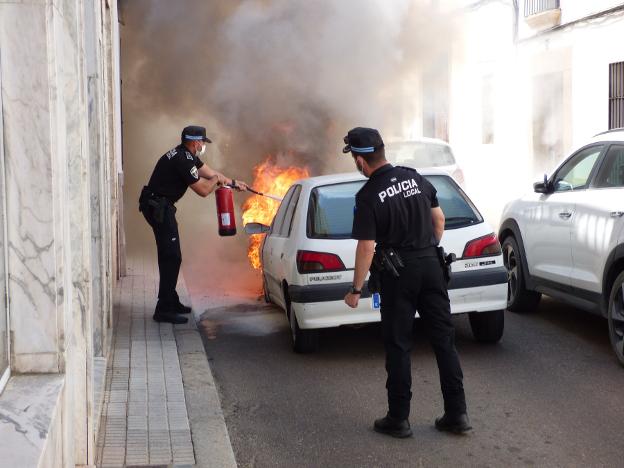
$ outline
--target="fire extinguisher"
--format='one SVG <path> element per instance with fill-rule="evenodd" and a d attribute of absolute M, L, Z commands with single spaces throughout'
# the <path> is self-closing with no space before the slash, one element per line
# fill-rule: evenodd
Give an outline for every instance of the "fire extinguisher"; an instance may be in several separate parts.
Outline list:
<path fill-rule="evenodd" d="M 233 197 L 233 192 L 231 188 L 224 185 L 215 191 L 216 203 L 219 227 L 219 236 L 234 236 L 236 233 L 236 227 L 234 206 Z"/>

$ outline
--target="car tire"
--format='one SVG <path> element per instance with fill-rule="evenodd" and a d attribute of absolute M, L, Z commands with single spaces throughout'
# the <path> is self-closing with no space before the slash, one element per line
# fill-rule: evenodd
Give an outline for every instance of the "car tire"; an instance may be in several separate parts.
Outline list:
<path fill-rule="evenodd" d="M 624 365 L 624 272 L 621 272 L 617 277 L 613 283 L 609 297 L 609 305 L 607 317 L 608 321 L 609 335 L 612 347 L 620 364 Z"/>
<path fill-rule="evenodd" d="M 497 311 L 479 312 L 473 312 L 469 313 L 469 320 L 473 335 L 476 341 L 483 343 L 497 343 L 502 337 L 504 329 L 504 310 L 495 310 Z"/>
<path fill-rule="evenodd" d="M 284 296 L 287 309 L 287 314 L 290 326 L 291 336 L 293 349 L 296 353 L 305 354 L 314 352 L 318 350 L 318 345 L 319 341 L 318 336 L 319 334 L 317 329 L 302 329 L 300 328 L 294 311 L 292 307 L 286 291 L 284 291 Z"/>
<path fill-rule="evenodd" d="M 507 310 L 519 313 L 533 312 L 537 307 L 541 298 L 541 294 L 535 291 L 527 290 L 525 284 L 523 266 L 521 257 L 522 253 L 514 237 L 510 235 L 504 239 L 502 246 L 504 264 L 509 274 Z"/>

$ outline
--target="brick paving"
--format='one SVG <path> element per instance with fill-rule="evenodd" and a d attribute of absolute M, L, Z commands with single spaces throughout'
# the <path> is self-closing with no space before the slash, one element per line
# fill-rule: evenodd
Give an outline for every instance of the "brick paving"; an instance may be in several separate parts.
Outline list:
<path fill-rule="evenodd" d="M 116 307 L 116 321 L 112 356 L 108 363 L 104 399 L 98 441 L 98 467 L 173 465 L 194 465 L 195 460 L 177 347 L 172 324 L 157 324 L 152 319 L 158 283 L 157 265 L 149 259 L 129 259 L 127 269 L 128 275 L 121 280 Z"/>

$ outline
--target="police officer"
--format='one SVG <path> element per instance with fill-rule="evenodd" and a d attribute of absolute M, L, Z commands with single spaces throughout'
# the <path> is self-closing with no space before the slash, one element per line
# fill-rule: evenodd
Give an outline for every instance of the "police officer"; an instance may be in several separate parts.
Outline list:
<path fill-rule="evenodd" d="M 375 421 L 374 428 L 377 432 L 400 438 L 412 436 L 408 417 L 410 412 L 412 327 L 417 308 L 436 355 L 444 401 L 444 415 L 435 421 L 436 428 L 443 431 L 462 433 L 471 429 L 466 412 L 462 370 L 454 343 L 454 328 L 451 321 L 450 307 L 446 281 L 436 248 L 443 234 L 445 219 L 437 199 L 435 188 L 414 169 L 391 165 L 385 158 L 384 144 L 378 130 L 358 127 L 349 131 L 345 139 L 344 153 L 351 152 L 358 170 L 369 179 L 356 196 L 356 204 L 352 236 L 358 241 L 352 290 L 345 296 L 345 302 L 352 308 L 357 307 L 374 255 L 388 254 L 398 256 L 402 262 L 394 264 L 398 278 L 389 270 L 380 272 L 381 316 L 383 341 L 386 353 L 387 389 L 389 410 L 386 416 Z"/>
<path fill-rule="evenodd" d="M 183 129 L 181 136 L 181 144 L 167 152 L 158 160 L 147 186 L 143 188 L 139 201 L 139 209 L 153 230 L 156 241 L 160 279 L 158 301 L 153 318 L 156 322 L 167 322 L 178 324 L 187 322 L 187 318 L 177 314 L 191 313 L 191 308 L 180 303 L 176 288 L 181 261 L 181 254 L 178 227 L 175 215 L 176 209 L 174 205 L 185 193 L 188 186 L 200 196 L 205 197 L 211 193 L 220 185 L 231 185 L 240 191 L 246 191 L 247 185 L 243 182 L 232 180 L 206 166 L 199 158 L 205 152 L 206 144 L 212 141 L 206 137 L 206 128 L 199 126 L 189 126 Z"/>

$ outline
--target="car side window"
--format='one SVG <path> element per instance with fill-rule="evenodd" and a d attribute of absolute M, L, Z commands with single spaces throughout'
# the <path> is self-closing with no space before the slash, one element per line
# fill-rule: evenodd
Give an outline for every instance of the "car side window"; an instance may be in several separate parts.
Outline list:
<path fill-rule="evenodd" d="M 289 237 L 291 231 L 293 218 L 301 191 L 301 186 L 295 186 L 294 191 L 291 197 L 287 208 L 285 214 L 283 222 L 278 234 L 276 234 L 280 237 Z"/>
<path fill-rule="evenodd" d="M 624 187 L 624 145 L 612 145 L 608 150 L 596 179 L 594 186 L 598 188 L 603 188 Z"/>
<path fill-rule="evenodd" d="M 293 193 L 294 193 L 296 187 L 292 186 L 288 191 L 282 201 L 275 216 L 271 227 L 271 231 L 270 235 L 274 237 L 279 237 L 287 209 L 288 206 Z"/>
<path fill-rule="evenodd" d="M 553 184 L 554 190 L 556 192 L 579 190 L 587 188 L 588 182 L 594 166 L 603 149 L 603 145 L 596 145 L 582 150 L 575 155 L 562 166 L 556 174 Z"/>

